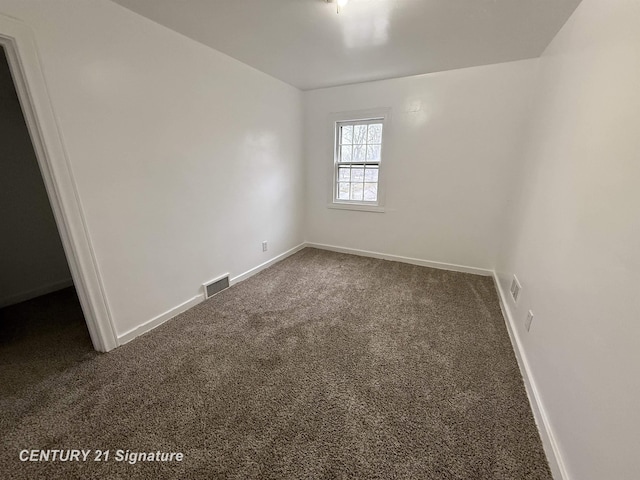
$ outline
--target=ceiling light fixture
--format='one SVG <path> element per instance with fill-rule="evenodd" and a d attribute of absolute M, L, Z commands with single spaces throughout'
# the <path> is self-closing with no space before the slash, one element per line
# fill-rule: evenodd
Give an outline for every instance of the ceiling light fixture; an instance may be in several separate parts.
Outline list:
<path fill-rule="evenodd" d="M 340 13 L 341 9 L 345 7 L 347 4 L 349 0 L 326 0 L 328 4 L 329 3 L 336 3 L 337 7 L 337 13 Z"/>

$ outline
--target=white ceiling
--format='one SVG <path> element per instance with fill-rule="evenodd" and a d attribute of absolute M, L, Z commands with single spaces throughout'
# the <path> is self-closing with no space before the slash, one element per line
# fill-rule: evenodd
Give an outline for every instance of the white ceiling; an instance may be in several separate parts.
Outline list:
<path fill-rule="evenodd" d="M 577 6 L 581 0 L 353 0 L 337 15 L 335 4 L 327 4 L 325 0 L 113 0 L 125 7 L 301 89 L 309 89 L 447 70 L 535 57 L 539 56 Z"/>

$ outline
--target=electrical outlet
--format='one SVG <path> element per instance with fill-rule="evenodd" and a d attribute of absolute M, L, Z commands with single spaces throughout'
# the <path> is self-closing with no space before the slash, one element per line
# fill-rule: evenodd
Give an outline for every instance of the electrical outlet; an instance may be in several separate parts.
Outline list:
<path fill-rule="evenodd" d="M 262 251 L 265 252 L 268 250 L 268 245 L 267 241 L 263 241 L 262 244 Z"/>
<path fill-rule="evenodd" d="M 513 276 L 512 283 L 510 288 L 510 292 L 513 299 L 514 303 L 517 303 L 519 297 L 521 292 L 522 287 L 517 278 L 514 274 Z"/>
<path fill-rule="evenodd" d="M 525 321 L 525 325 L 527 332 L 529 332 L 531 327 L 532 319 L 533 321 L 534 316 L 533 312 L 530 310 L 529 310 Z"/>

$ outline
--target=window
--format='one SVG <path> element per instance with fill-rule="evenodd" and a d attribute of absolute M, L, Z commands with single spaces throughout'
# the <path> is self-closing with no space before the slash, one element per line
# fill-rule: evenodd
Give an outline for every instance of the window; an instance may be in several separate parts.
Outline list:
<path fill-rule="evenodd" d="M 383 139 L 384 117 L 358 120 L 342 121 L 335 122 L 335 149 L 333 199 L 333 204 L 349 204 L 378 206 L 380 202 L 380 165 L 382 158 L 382 145 Z"/>

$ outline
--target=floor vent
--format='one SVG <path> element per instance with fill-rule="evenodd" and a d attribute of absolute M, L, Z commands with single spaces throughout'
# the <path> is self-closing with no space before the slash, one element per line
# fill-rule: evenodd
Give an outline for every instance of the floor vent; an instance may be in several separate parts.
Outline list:
<path fill-rule="evenodd" d="M 518 299 L 521 291 L 521 286 L 516 276 L 514 275 L 510 289 L 511 295 L 515 303 Z"/>
<path fill-rule="evenodd" d="M 224 275 L 205 284 L 204 283 L 205 298 L 209 298 L 223 290 L 229 287 L 229 273 Z"/>

